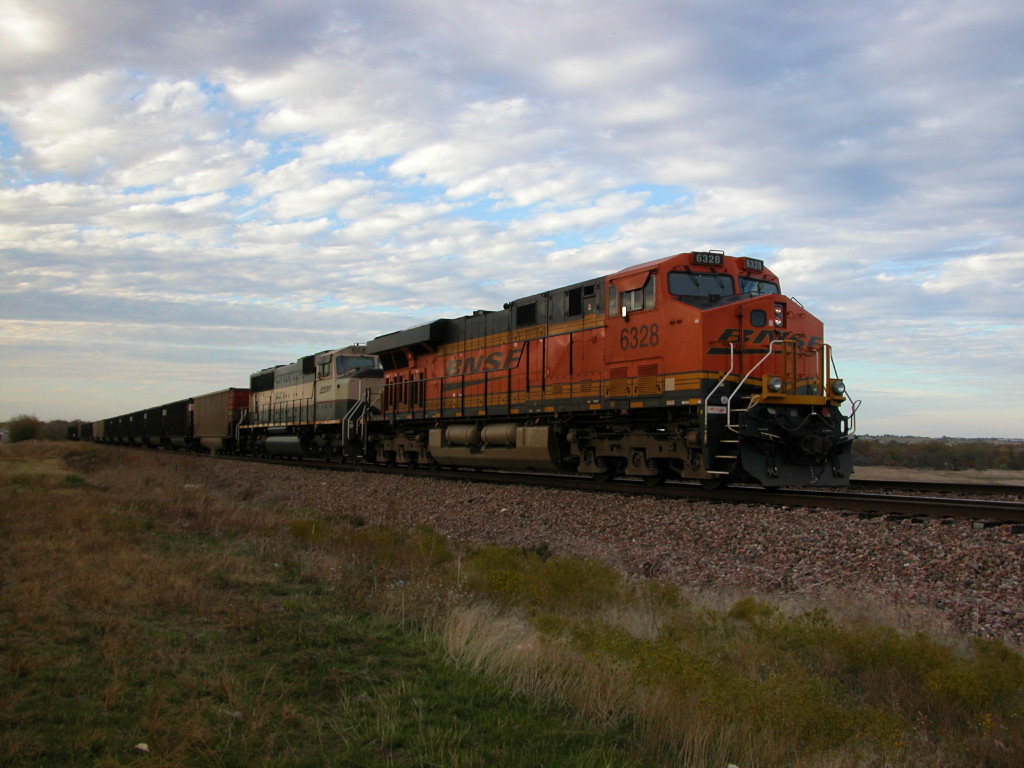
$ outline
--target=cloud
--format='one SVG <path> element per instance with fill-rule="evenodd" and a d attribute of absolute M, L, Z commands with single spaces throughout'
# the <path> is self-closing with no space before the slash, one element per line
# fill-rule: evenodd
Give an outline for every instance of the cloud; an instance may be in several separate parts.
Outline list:
<path fill-rule="evenodd" d="M 1008 0 L 985 3 L 886 0 L 868 5 L 668 2 L 477 3 L 466 0 L 387 0 L 361 5 L 265 0 L 248 3 L 11 0 L 0 9 L 0 195 L 0 321 L 11 334 L 0 355 L 45 371 L 43 356 L 105 355 L 140 378 L 140 396 L 154 396 L 160 355 L 191 357 L 197 369 L 224 372 L 224 361 L 263 355 L 251 368 L 435 317 L 458 314 L 679 251 L 712 247 L 765 259 L 792 293 L 823 318 L 837 352 L 882 401 L 898 384 L 886 372 L 898 355 L 900 375 L 963 404 L 990 391 L 985 381 L 1024 374 L 1008 348 L 1021 322 L 1021 203 L 1024 10 Z M 5 367 L 0 401 L 17 410 L 34 410 L 31 385 L 8 393 Z M 866 420 L 891 427 L 908 401 L 901 394 Z M 115 390 L 105 383 L 91 391 L 96 411 Z M 174 342 L 162 352 L 159 328 Z M 926 419 L 916 408 L 908 430 Z"/>

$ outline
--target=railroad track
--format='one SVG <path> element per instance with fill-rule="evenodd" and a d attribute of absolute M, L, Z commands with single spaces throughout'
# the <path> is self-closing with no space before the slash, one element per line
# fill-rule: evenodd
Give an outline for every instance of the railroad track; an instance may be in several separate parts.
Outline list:
<path fill-rule="evenodd" d="M 943 494 L 951 494 L 955 493 L 978 496 L 1007 495 L 1024 498 L 1024 487 L 1015 485 L 980 483 L 936 482 L 885 480 L 864 480 L 854 477 L 851 481 L 851 490 L 897 490 L 901 491 Z"/>
<path fill-rule="evenodd" d="M 995 487 L 994 493 L 1010 493 L 1021 490 L 1010 486 L 968 486 L 932 483 L 885 483 L 870 481 L 854 481 L 851 491 L 803 489 L 767 489 L 749 486 L 738 486 L 717 490 L 708 490 L 694 483 L 669 482 L 659 486 L 648 486 L 637 480 L 622 478 L 603 483 L 571 475 L 480 470 L 393 467 L 365 464 L 326 463 L 318 460 L 272 459 L 254 459 L 243 457 L 224 457 L 239 460 L 254 460 L 272 464 L 338 471 L 360 471 L 485 483 L 514 484 L 570 490 L 652 496 L 663 498 L 709 500 L 726 503 L 761 504 L 841 510 L 868 516 L 889 516 L 897 518 L 949 518 L 974 520 L 980 525 L 999 523 L 1014 523 L 1015 532 L 1024 533 L 1024 502 L 968 497 L 906 495 L 864 492 L 863 487 L 896 488 L 901 490 L 985 493 Z"/>
<path fill-rule="evenodd" d="M 933 518 L 975 520 L 977 525 L 1014 523 L 1014 533 L 1024 533 L 1024 501 L 1001 500 L 978 498 L 977 494 L 1024 496 L 1024 489 L 1016 486 L 899 481 L 852 480 L 850 491 L 805 489 L 767 489 L 751 486 L 733 486 L 725 489 L 709 490 L 697 484 L 671 481 L 659 486 L 649 486 L 638 480 L 622 477 L 601 483 L 577 475 L 429 467 L 392 467 L 370 464 L 324 462 L 318 459 L 264 458 L 220 454 L 215 458 L 333 471 L 357 471 L 484 483 L 512 484 L 591 492 L 600 492 L 749 504 L 766 504 L 785 507 L 792 506 L 839 510 L 858 513 L 864 516 L 890 516 L 898 519 Z M 949 494 L 958 493 L 972 494 L 966 497 L 891 494 L 866 492 L 870 488 Z"/>

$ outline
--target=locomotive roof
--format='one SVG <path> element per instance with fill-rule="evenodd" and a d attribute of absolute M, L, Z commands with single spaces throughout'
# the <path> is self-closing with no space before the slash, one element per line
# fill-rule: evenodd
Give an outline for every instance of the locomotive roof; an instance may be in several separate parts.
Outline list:
<path fill-rule="evenodd" d="M 723 265 L 727 258 L 731 266 L 741 262 L 743 257 L 726 256 L 722 251 L 688 251 L 630 266 L 619 271 L 519 298 L 505 304 L 502 310 L 478 310 L 454 319 L 438 319 L 424 324 L 378 336 L 367 343 L 366 353 L 379 355 L 404 349 L 419 351 L 430 348 L 436 348 L 443 343 L 456 340 L 465 333 L 472 337 L 486 333 L 485 326 L 497 330 L 507 330 L 513 321 L 512 313 L 519 307 L 526 307 L 533 303 L 546 305 L 547 322 L 558 316 L 560 310 L 547 300 L 559 294 L 593 287 L 594 300 L 599 304 L 603 301 L 604 287 L 607 281 L 634 275 L 643 275 L 653 270 L 671 265 L 691 265 L 693 254 L 708 254 L 722 255 Z M 761 271 L 775 277 L 759 260 L 750 260 L 761 264 Z"/>

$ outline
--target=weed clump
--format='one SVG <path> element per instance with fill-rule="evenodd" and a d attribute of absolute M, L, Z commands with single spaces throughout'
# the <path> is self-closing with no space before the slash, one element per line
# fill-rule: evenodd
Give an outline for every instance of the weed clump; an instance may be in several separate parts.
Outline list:
<path fill-rule="evenodd" d="M 732 619 L 745 621 L 752 624 L 770 618 L 775 615 L 777 609 L 769 604 L 758 600 L 752 597 L 745 597 L 736 602 L 729 610 L 727 614 L 728 618 Z"/>
<path fill-rule="evenodd" d="M 591 611 L 619 601 L 622 591 L 622 580 L 617 572 L 600 562 L 568 557 L 551 557 L 546 559 L 534 551 L 495 546 L 486 546 L 472 553 L 466 560 L 467 586 L 473 591 L 509 606 L 518 606 L 536 610 L 558 610 Z"/>

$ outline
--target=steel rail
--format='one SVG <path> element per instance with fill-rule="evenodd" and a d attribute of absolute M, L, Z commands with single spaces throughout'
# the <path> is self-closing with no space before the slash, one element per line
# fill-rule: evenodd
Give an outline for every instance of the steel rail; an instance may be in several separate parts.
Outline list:
<path fill-rule="evenodd" d="M 638 480 L 621 478 L 602 483 L 572 475 L 468 469 L 444 469 L 433 467 L 390 467 L 370 464 L 328 463 L 316 460 L 262 459 L 266 463 L 341 471 L 359 471 L 467 482 L 509 484 L 588 492 L 598 492 L 732 503 L 841 510 L 871 515 L 888 515 L 902 518 L 925 517 L 954 518 L 1007 523 L 1024 523 L 1024 502 L 984 499 L 901 495 L 834 490 L 796 489 L 768 489 L 750 486 L 738 486 L 716 490 L 708 490 L 694 483 L 669 482 L 659 486 L 649 486 Z"/>
<path fill-rule="evenodd" d="M 1012 495 L 1024 498 L 1024 486 L 1008 484 L 982 483 L 899 480 L 861 480 L 854 477 L 851 481 L 850 486 L 852 490 L 868 490 L 895 489 L 905 491 L 916 491 L 936 493 L 965 493 L 975 495 Z"/>
<path fill-rule="evenodd" d="M 772 489 L 750 486 L 734 486 L 726 489 L 708 490 L 697 484 L 674 481 L 652 487 L 636 479 L 621 477 L 605 482 L 568 474 L 521 472 L 425 466 L 386 466 L 367 463 L 327 462 L 318 459 L 266 458 L 220 454 L 205 456 L 185 453 L 181 455 L 199 458 L 217 458 L 317 470 L 379 473 L 462 482 L 510 484 L 594 493 L 598 492 L 686 500 L 701 500 L 714 502 L 840 510 L 874 516 L 886 515 L 901 518 L 954 518 L 996 523 L 1024 523 L 1024 502 L 986 499 L 901 495 L 852 491 L 780 488 Z M 893 487 L 893 483 L 882 483 L 883 487 Z M 947 484 L 936 484 L 945 489 Z"/>

